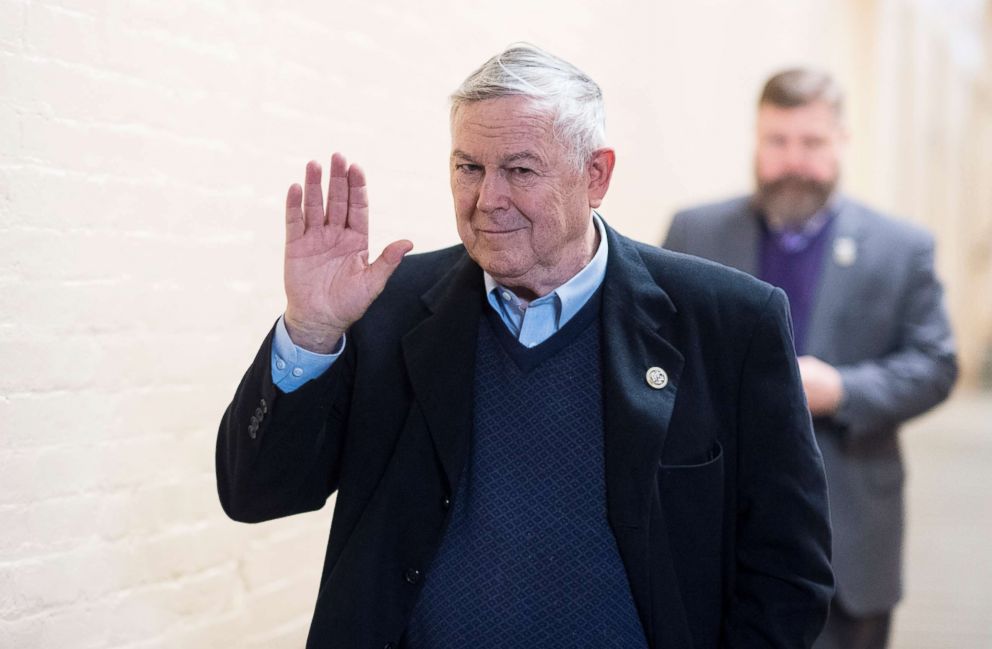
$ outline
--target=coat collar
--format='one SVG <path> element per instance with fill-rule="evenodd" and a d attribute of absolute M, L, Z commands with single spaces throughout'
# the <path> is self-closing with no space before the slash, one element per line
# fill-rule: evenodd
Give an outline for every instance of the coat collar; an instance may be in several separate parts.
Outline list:
<path fill-rule="evenodd" d="M 746 199 L 743 212 L 745 218 L 736 218 L 729 221 L 724 232 L 720 232 L 720 253 L 716 258 L 722 263 L 757 277 L 760 271 L 759 264 L 762 235 L 762 216 L 756 205 L 754 195 Z M 841 230 L 852 231 L 857 229 L 856 222 L 850 219 L 850 202 L 843 194 L 837 193 L 830 198 L 827 208 L 835 213 L 834 223 L 829 226 L 833 232 L 831 236 L 835 239 Z"/>
<path fill-rule="evenodd" d="M 682 354 L 666 340 L 677 313 L 675 305 L 647 269 L 634 243 L 607 226 L 610 250 L 604 282 L 601 320 L 607 502 L 611 525 L 626 527 L 646 527 L 651 495 L 650 481 L 656 479 L 657 464 L 668 430 L 684 362 Z M 481 268 L 465 254 L 421 299 L 431 314 L 403 338 L 404 356 L 413 391 L 427 421 L 449 488 L 454 490 L 468 454 L 473 424 L 473 381 L 478 328 L 485 297 Z M 667 385 L 660 389 L 651 386 L 646 375 L 651 368 L 661 368 L 667 377 Z"/>
<path fill-rule="evenodd" d="M 676 324 L 677 308 L 647 268 L 636 245 L 607 226 L 610 250 L 602 289 L 601 344 L 607 513 L 645 631 L 652 646 L 689 647 L 691 643 L 661 510 L 651 504 L 657 496 L 658 464 L 667 435 L 684 363 L 684 356 L 668 341 Z M 421 298 L 431 314 L 403 338 L 403 351 L 415 398 L 426 420 L 450 494 L 455 491 L 469 454 L 473 425 L 473 391 L 477 334 L 484 301 L 482 270 L 466 255 Z M 664 388 L 653 387 L 646 376 L 651 368 L 661 368 L 668 379 Z M 655 602 L 664 602 L 664 619 L 658 619 Z M 649 521 L 662 524 L 654 535 L 649 535 Z"/>
<path fill-rule="evenodd" d="M 604 286 L 602 314 L 602 347 L 607 498 L 610 519 L 613 526 L 646 527 L 652 480 L 656 480 L 658 460 L 666 438 L 684 363 L 683 355 L 668 341 L 678 311 L 665 291 L 649 272 L 633 242 L 608 228 L 611 250 Z M 652 386 L 647 376 L 650 368 L 660 368 L 667 377 L 667 385 L 660 389 Z"/>
<path fill-rule="evenodd" d="M 650 645 L 669 647 L 690 647 L 691 641 L 669 543 L 664 510 L 651 504 L 658 496 L 659 461 L 668 433 L 685 361 L 683 355 L 670 343 L 676 323 L 677 308 L 643 261 L 635 243 L 608 228 L 611 253 L 605 278 L 601 319 L 605 464 L 608 518 L 628 575 L 628 582 Z M 661 368 L 667 377 L 667 385 L 658 389 L 648 379 L 649 368 Z M 657 603 L 661 602 L 664 613 L 659 616 Z"/>
<path fill-rule="evenodd" d="M 807 353 L 826 359 L 836 345 L 831 341 L 836 332 L 830 315 L 841 311 L 841 307 L 849 298 L 851 275 L 858 272 L 864 233 L 856 202 L 839 193 L 832 199 L 835 213 L 823 262 L 822 270 L 815 293 L 806 345 Z M 759 273 L 759 262 L 761 243 L 761 217 L 750 198 L 741 217 L 728 221 L 725 231 L 718 233 L 722 246 L 717 261 L 757 277 Z"/>
<path fill-rule="evenodd" d="M 484 301 L 482 269 L 465 253 L 446 274 L 420 298 L 431 314 L 403 337 L 402 343 L 408 375 L 417 401 L 427 422 L 449 489 L 453 494 L 467 456 L 473 425 L 473 382 L 477 334 Z"/>

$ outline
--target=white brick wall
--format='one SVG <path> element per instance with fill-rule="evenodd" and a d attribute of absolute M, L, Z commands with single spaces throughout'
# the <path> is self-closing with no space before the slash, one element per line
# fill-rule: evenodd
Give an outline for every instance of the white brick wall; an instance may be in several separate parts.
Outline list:
<path fill-rule="evenodd" d="M 700 197 L 747 186 L 750 107 L 757 83 L 770 68 L 795 59 L 829 62 L 828 38 L 815 19 L 830 12 L 827 0 L 782 5 L 776 2 L 640 3 L 513 0 L 488 7 L 459 2 L 251 3 L 228 1 L 0 0 L 0 360 L 0 648 L 121 649 L 302 646 L 311 615 L 331 511 L 251 526 L 230 522 L 218 506 L 213 475 L 213 440 L 221 413 L 258 343 L 281 309 L 281 207 L 287 185 L 300 180 L 305 162 L 340 149 L 364 164 L 371 182 L 374 246 L 408 235 L 422 251 L 455 242 L 446 177 L 446 95 L 467 73 L 499 48 L 518 39 L 536 42 L 585 67 L 604 87 L 620 164 L 606 212 L 613 224 L 641 239 L 658 240 L 672 208 Z M 752 34 L 768 21 L 789 25 L 775 38 L 754 39 Z"/>

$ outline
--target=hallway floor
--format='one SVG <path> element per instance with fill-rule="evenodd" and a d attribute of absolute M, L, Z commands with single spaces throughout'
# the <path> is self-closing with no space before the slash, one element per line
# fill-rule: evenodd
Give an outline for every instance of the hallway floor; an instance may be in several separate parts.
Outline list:
<path fill-rule="evenodd" d="M 992 393 L 960 393 L 936 410 L 910 423 L 903 431 L 903 447 L 907 469 L 907 537 L 905 598 L 896 611 L 892 649 L 992 649 Z"/>

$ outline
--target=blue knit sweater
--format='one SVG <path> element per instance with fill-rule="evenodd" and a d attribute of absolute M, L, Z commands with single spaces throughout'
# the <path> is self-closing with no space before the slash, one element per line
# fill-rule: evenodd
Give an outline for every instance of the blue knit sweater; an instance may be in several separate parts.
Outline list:
<path fill-rule="evenodd" d="M 617 547 L 606 518 L 601 375 L 597 295 L 553 337 L 529 350 L 518 343 L 493 313 L 481 321 L 476 356 L 473 441 L 470 458 L 453 501 L 451 518 L 437 555 L 428 571 L 404 641 L 406 649 L 499 648 L 638 648 L 647 646 Z"/>

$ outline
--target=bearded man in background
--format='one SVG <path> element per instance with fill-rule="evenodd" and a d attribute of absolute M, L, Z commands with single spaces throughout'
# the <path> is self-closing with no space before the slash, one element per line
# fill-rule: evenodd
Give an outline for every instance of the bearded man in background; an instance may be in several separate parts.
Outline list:
<path fill-rule="evenodd" d="M 897 430 L 905 420 L 925 412 L 945 399 L 957 375 L 954 345 L 933 263 L 935 241 L 925 230 L 891 218 L 837 192 L 841 155 L 845 140 L 841 91 L 829 74 L 809 69 L 792 69 L 769 78 L 760 96 L 757 116 L 754 195 L 679 212 L 674 218 L 663 247 L 704 257 L 747 272 L 784 290 L 789 299 L 801 377 L 827 473 L 833 532 L 833 562 L 836 590 L 828 623 L 815 649 L 878 649 L 887 645 L 892 611 L 902 594 L 901 561 L 903 541 L 903 472 Z"/>

